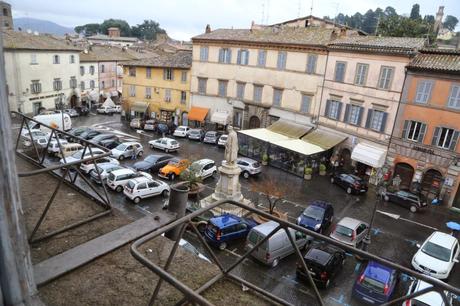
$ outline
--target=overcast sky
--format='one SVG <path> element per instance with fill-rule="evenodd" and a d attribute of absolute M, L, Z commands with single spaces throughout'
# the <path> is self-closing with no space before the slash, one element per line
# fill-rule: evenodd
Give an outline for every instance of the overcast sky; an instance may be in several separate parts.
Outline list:
<path fill-rule="evenodd" d="M 430 14 L 435 15 L 439 5 L 445 5 L 445 15 L 453 15 L 460 19 L 460 0 L 420 0 L 416 1 L 384 0 L 242 0 L 107 0 L 5 0 L 13 6 L 13 17 L 28 17 L 49 20 L 64 26 L 72 27 L 88 23 L 100 23 L 105 19 L 111 18 L 124 19 L 131 25 L 136 25 L 146 19 L 151 19 L 159 22 L 172 38 L 186 40 L 203 32 L 208 22 L 212 29 L 221 28 L 248 28 L 253 20 L 257 23 L 274 23 L 299 17 L 309 15 L 312 7 L 313 15 L 321 17 L 327 15 L 332 17 L 341 12 L 349 15 L 358 12 L 363 14 L 369 9 L 380 7 L 393 6 L 399 14 L 409 14 L 413 3 L 420 3 L 421 15 Z"/>

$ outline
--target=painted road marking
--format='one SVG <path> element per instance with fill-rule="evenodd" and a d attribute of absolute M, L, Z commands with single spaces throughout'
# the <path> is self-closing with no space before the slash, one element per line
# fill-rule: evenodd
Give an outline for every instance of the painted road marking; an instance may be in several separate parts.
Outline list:
<path fill-rule="evenodd" d="M 343 294 L 342 293 L 338 299 L 333 297 L 328 297 L 328 299 L 330 299 L 336 303 L 342 305 L 346 306 L 350 306 L 351 305 L 345 302 L 345 298 Z"/>
<path fill-rule="evenodd" d="M 439 230 L 437 228 L 421 223 L 404 218 L 400 217 L 400 215 L 394 214 L 387 212 L 379 210 L 376 211 L 379 213 L 385 215 L 396 220 L 401 220 L 418 225 L 424 227 L 435 230 Z"/>

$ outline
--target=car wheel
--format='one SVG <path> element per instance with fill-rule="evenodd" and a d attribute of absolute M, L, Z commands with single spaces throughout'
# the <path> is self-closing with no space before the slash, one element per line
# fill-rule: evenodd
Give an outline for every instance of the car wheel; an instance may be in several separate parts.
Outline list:
<path fill-rule="evenodd" d="M 169 177 L 172 182 L 175 178 L 175 174 L 173 173 L 172 172 L 169 176 Z"/>
<path fill-rule="evenodd" d="M 384 201 L 388 202 L 389 200 L 389 196 L 388 195 L 384 195 L 383 199 L 384 197 Z"/>
<path fill-rule="evenodd" d="M 123 187 L 121 186 L 117 186 L 116 188 L 116 192 L 122 192 L 123 191 Z"/>
<path fill-rule="evenodd" d="M 149 145 L 152 150 L 154 149 L 154 146 L 151 144 Z"/>
<path fill-rule="evenodd" d="M 166 198 L 167 197 L 169 196 L 169 191 L 168 190 L 164 190 L 163 189 L 162 196 Z"/>
<path fill-rule="evenodd" d="M 346 190 L 347 193 L 350 194 L 352 193 L 352 188 L 350 187 L 349 186 Z"/>
<path fill-rule="evenodd" d="M 125 157 L 123 156 L 125 155 L 120 155 L 119 158 L 120 162 L 122 159 L 123 161 Z"/>
<path fill-rule="evenodd" d="M 227 246 L 228 245 L 224 242 L 223 242 L 219 244 L 219 249 L 221 250 L 225 250 Z"/>
<path fill-rule="evenodd" d="M 243 177 L 246 179 L 248 179 L 250 176 L 249 172 L 245 171 L 244 173 L 243 171 Z"/>
<path fill-rule="evenodd" d="M 143 151 L 141 151 L 138 153 L 138 157 L 142 157 L 143 155 Z"/>
<path fill-rule="evenodd" d="M 134 198 L 133 202 L 136 204 L 138 204 L 140 201 L 141 200 L 140 197 L 135 197 L 137 198 Z"/>
<path fill-rule="evenodd" d="M 330 181 L 333 185 L 335 181 L 334 177 L 331 177 Z"/>
<path fill-rule="evenodd" d="M 272 267 L 276 267 L 279 263 L 279 258 L 275 258 L 272 263 Z"/>
<path fill-rule="evenodd" d="M 410 205 L 410 210 L 413 214 L 414 213 L 417 211 L 417 207 L 413 205 L 411 207 Z"/>

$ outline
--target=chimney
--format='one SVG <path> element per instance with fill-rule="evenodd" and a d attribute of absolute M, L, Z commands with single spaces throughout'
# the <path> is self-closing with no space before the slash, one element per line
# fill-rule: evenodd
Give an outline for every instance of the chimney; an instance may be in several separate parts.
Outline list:
<path fill-rule="evenodd" d="M 205 30 L 205 32 L 206 34 L 211 33 L 211 28 L 209 24 L 207 24 Z"/>

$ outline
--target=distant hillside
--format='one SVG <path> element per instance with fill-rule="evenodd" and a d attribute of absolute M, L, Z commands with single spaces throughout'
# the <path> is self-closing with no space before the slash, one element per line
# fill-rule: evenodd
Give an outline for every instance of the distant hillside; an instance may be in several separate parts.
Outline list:
<path fill-rule="evenodd" d="M 16 30 L 20 27 L 24 31 L 30 29 L 33 31 L 37 31 L 40 33 L 47 33 L 62 36 L 67 33 L 67 34 L 71 34 L 75 31 L 71 28 L 62 26 L 50 21 L 31 18 L 23 17 L 25 18 L 14 18 L 14 26 Z"/>

